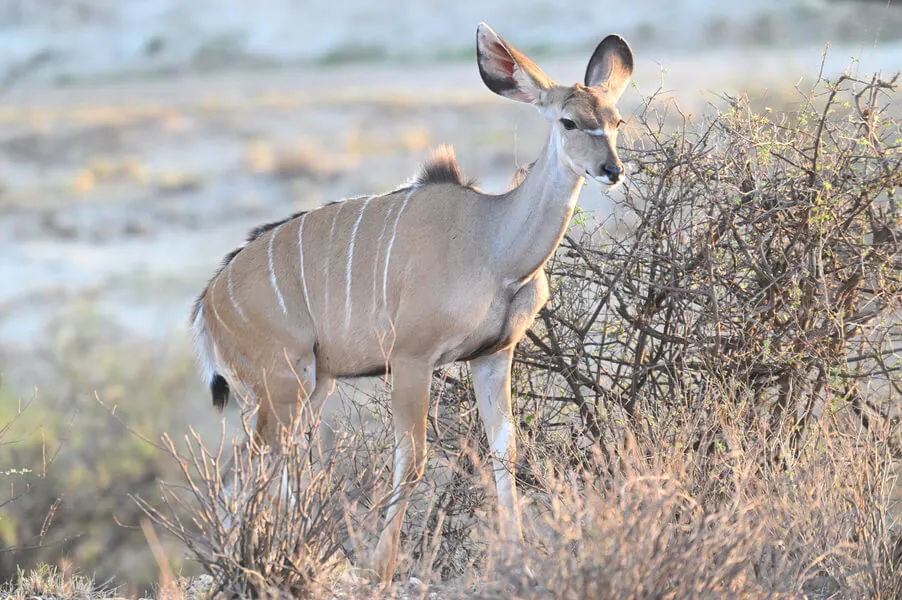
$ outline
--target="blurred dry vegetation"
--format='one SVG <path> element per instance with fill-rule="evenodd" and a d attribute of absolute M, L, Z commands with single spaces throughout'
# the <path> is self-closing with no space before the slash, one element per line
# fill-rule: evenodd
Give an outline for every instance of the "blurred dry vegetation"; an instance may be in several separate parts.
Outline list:
<path fill-rule="evenodd" d="M 2 597 L 204 597 L 215 591 L 256 596 L 459 598 L 894 598 L 902 596 L 902 527 L 898 487 L 902 346 L 902 131 L 897 79 L 843 76 L 746 97 L 724 96 L 705 110 L 680 108 L 666 93 L 643 95 L 620 142 L 632 174 L 600 218 L 593 208 L 579 214 L 548 269 L 553 295 L 517 352 L 514 377 L 519 444 L 518 479 L 525 507 L 526 546 L 514 564 L 501 564 L 495 552 L 493 485 L 466 367 L 443 368 L 435 373 L 428 470 L 405 527 L 399 582 L 379 591 L 355 565 L 366 564 L 391 478 L 390 412 L 384 389 L 366 387 L 345 405 L 337 449 L 324 458 L 312 450 L 316 429 L 286 437 L 284 453 L 259 462 L 235 460 L 229 441 L 241 426 L 220 427 L 197 380 L 184 331 L 168 329 L 168 313 L 182 314 L 215 260 L 247 227 L 333 198 L 389 188 L 408 175 L 415 158 L 436 141 L 455 141 L 465 164 L 488 165 L 489 183 L 502 182 L 517 165 L 510 134 L 541 141 L 540 119 L 518 121 L 509 105 L 472 100 L 450 67 L 416 85 L 438 90 L 431 100 L 375 88 L 368 97 L 259 89 L 240 99 L 215 92 L 239 84 L 225 78 L 208 94 L 155 102 L 72 104 L 0 107 L 3 155 L 36 167 L 6 170 L 0 193 L 0 236 L 5 249 L 29 249 L 3 262 L 5 279 L 21 282 L 21 295 L 0 289 L 3 340 L 41 335 L 40 350 L 25 354 L 15 344 L 0 347 L 0 576 Z M 830 20 L 840 39 L 881 18 L 880 40 L 895 35 L 897 14 L 882 5 L 854 12 L 845 4 Z M 781 22 L 765 15 L 741 33 L 769 45 L 785 37 Z M 215 470 L 235 468 L 249 502 L 222 499 Z M 46 288 L 30 287 L 33 255 L 60 261 L 67 254 Z M 725 43 L 739 25 L 711 21 L 704 45 Z M 652 40 L 665 36 L 655 24 L 640 24 L 634 35 Z M 285 502 L 283 471 L 293 498 Z"/>

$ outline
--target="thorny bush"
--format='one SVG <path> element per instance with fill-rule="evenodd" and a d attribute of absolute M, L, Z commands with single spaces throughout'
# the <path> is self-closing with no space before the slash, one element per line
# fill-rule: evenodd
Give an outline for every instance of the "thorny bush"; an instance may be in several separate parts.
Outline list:
<path fill-rule="evenodd" d="M 828 418 L 836 410 L 851 408 L 866 428 L 875 419 L 886 419 L 902 398 L 900 317 L 902 284 L 902 215 L 898 197 L 902 176 L 902 129 L 890 115 L 896 80 L 859 81 L 845 75 L 806 94 L 794 114 L 754 113 L 746 99 L 726 99 L 728 106 L 694 127 L 683 117 L 681 127 L 668 133 L 665 124 L 677 108 L 649 100 L 638 119 L 638 132 L 628 154 L 635 170 L 613 220 L 597 231 L 569 235 L 548 268 L 554 295 L 517 353 L 518 374 L 516 382 L 521 411 L 546 415 L 541 421 L 521 423 L 538 434 L 569 425 L 565 416 L 574 408 L 582 419 L 582 434 L 593 441 L 618 439 L 621 414 L 635 427 L 650 427 L 726 382 L 769 415 L 774 435 L 789 445 L 773 454 L 798 448 L 816 419 Z"/>
<path fill-rule="evenodd" d="M 206 572 L 213 577 L 214 588 L 244 597 L 268 597 L 286 594 L 291 597 L 315 597 L 327 587 L 344 556 L 346 494 L 349 482 L 345 475 L 334 467 L 335 457 L 347 458 L 341 447 L 326 457 L 319 451 L 314 428 L 304 429 L 296 423 L 282 429 L 279 451 L 256 446 L 244 416 L 245 441 L 227 450 L 223 445 L 211 450 L 195 432 L 186 437 L 183 448 L 164 434 L 164 444 L 181 469 L 184 485 L 162 484 L 163 506 L 156 507 L 138 497 L 138 503 L 153 522 L 181 541 Z"/>

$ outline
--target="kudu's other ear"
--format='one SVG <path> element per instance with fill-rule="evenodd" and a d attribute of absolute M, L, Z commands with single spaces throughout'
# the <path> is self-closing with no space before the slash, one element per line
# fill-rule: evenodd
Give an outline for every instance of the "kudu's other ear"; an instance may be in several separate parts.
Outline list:
<path fill-rule="evenodd" d="M 528 58 L 506 42 L 485 23 L 480 23 L 477 29 L 477 60 L 480 74 L 485 85 L 496 94 L 522 102 L 541 105 L 542 93 L 551 89 L 555 83 Z"/>
<path fill-rule="evenodd" d="M 633 70 L 633 54 L 627 42 L 618 35 L 609 35 L 598 44 L 588 64 L 585 76 L 585 85 L 591 87 L 606 87 L 614 94 L 615 99 L 620 97 L 628 84 Z"/>

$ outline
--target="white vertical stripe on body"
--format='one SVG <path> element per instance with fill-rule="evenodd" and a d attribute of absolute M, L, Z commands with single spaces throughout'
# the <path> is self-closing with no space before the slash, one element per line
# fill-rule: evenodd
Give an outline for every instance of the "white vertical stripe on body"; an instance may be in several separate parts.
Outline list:
<path fill-rule="evenodd" d="M 214 316 L 218 322 L 222 325 L 229 334 L 234 335 L 234 333 L 228 326 L 221 318 L 216 307 L 214 295 L 215 295 L 215 287 L 219 280 L 218 277 L 210 286 L 209 290 L 210 298 L 210 305 L 213 310 Z"/>
<path fill-rule="evenodd" d="M 277 234 L 284 224 L 284 223 L 274 228 L 271 234 L 268 246 L 268 264 L 271 282 L 272 285 L 277 297 L 281 308 L 284 314 L 287 315 L 287 308 L 285 304 L 284 299 L 280 290 L 278 284 L 274 268 L 273 253 L 273 245 Z"/>
<path fill-rule="evenodd" d="M 392 216 L 392 212 L 396 205 L 401 204 L 395 199 L 387 208 L 382 230 L 377 240 L 376 247 L 374 251 L 373 288 L 372 293 L 372 315 L 376 315 L 378 293 L 377 295 L 378 275 L 378 270 L 380 261 L 382 244 Z"/>
<path fill-rule="evenodd" d="M 311 319 L 314 323 L 315 328 L 315 322 L 313 316 L 313 311 L 311 306 L 306 282 L 304 261 L 303 242 L 303 228 L 305 219 L 309 213 L 305 213 L 300 217 L 299 224 L 298 238 L 299 260 L 299 273 L 306 306 Z"/>
<path fill-rule="evenodd" d="M 396 238 L 398 225 L 403 212 L 409 200 L 414 192 L 418 190 L 419 186 L 414 185 L 407 194 L 397 214 L 393 225 L 392 234 L 387 248 L 383 276 L 383 306 L 387 313 L 388 308 L 387 297 L 387 280 L 392 250 Z"/>
<path fill-rule="evenodd" d="M 345 317 L 344 327 L 346 331 L 350 327 L 351 311 L 351 295 L 352 269 L 353 257 L 357 233 L 365 212 L 367 206 L 374 197 L 368 197 L 363 203 L 350 235 L 347 263 L 346 294 Z"/>
<path fill-rule="evenodd" d="M 229 298 L 242 320 L 247 324 L 248 320 L 240 304 L 235 296 L 233 287 L 232 276 L 232 267 L 234 262 L 234 258 L 229 264 L 227 270 L 227 287 Z"/>

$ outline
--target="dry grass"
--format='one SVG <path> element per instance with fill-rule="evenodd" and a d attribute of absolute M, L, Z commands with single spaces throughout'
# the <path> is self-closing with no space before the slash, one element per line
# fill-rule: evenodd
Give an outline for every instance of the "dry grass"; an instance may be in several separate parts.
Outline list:
<path fill-rule="evenodd" d="M 766 415 L 734 390 L 724 389 L 709 400 L 683 409 L 681 417 L 649 428 L 627 427 L 611 461 L 598 448 L 525 440 L 521 447 L 521 487 L 524 491 L 526 540 L 522 557 L 510 564 L 493 558 L 492 499 L 484 449 L 460 449 L 454 464 L 442 459 L 442 449 L 433 449 L 432 470 L 405 527 L 403 573 L 398 584 L 385 590 L 371 584 L 363 566 L 372 547 L 375 521 L 385 487 L 379 468 L 353 480 L 350 465 L 370 462 L 373 439 L 346 438 L 323 464 L 316 463 L 305 436 L 286 436 L 283 456 L 254 461 L 235 454 L 240 494 L 223 494 L 211 452 L 191 450 L 189 463 L 181 458 L 192 499 L 164 516 L 151 508 L 150 514 L 179 537 L 213 577 L 213 587 L 241 595 L 359 598 L 379 597 L 620 599 L 627 598 L 896 598 L 902 591 L 902 531 L 890 509 L 895 477 L 888 441 L 894 433 L 888 428 L 863 430 L 852 410 L 841 411 L 811 435 L 811 443 L 785 466 L 773 466 L 768 449 L 782 434 L 772 431 Z M 433 431 L 457 431 L 468 419 L 447 414 Z M 447 434 L 433 444 L 448 447 L 455 435 Z M 437 491 L 431 488 L 435 477 L 445 479 Z M 192 515 L 178 522 L 176 515 Z"/>
<path fill-rule="evenodd" d="M 57 599 L 99 600 L 116 596 L 116 589 L 109 585 L 98 585 L 91 579 L 72 572 L 70 564 L 64 564 L 61 568 L 44 564 L 30 571 L 19 570 L 16 580 L 0 586 L 0 597 L 10 600 Z"/>
<path fill-rule="evenodd" d="M 182 457 L 171 439 L 166 438 L 167 447 L 178 462 L 187 483 L 191 505 L 186 505 L 177 488 L 164 485 L 165 503 L 171 509 L 165 513 L 138 499 L 151 518 L 184 543 L 194 557 L 213 578 L 218 588 L 242 596 L 262 596 L 276 590 L 298 597 L 312 597 L 331 581 L 341 558 L 344 503 L 340 494 L 342 483 L 332 468 L 313 469 L 311 452 L 301 441 L 304 435 L 286 435 L 280 453 L 253 448 L 250 441 L 236 447 L 231 455 L 231 464 L 226 467 L 220 453 L 214 454 L 204 447 L 198 436 L 188 441 L 187 457 Z M 224 486 L 218 474 L 222 471 L 232 480 Z M 183 521 L 180 516 L 186 509 L 191 515 L 190 521 Z"/>
<path fill-rule="evenodd" d="M 529 495 L 533 503 L 527 538 L 543 542 L 529 545 L 527 555 L 535 577 L 507 576 L 493 584 L 496 590 L 506 582 L 523 598 L 799 598 L 803 597 L 894 598 L 902 591 L 902 570 L 897 547 L 902 531 L 887 510 L 894 480 L 884 432 L 872 435 L 861 432 L 852 415 L 815 434 L 816 442 L 786 469 L 770 467 L 766 449 L 775 436 L 754 406 L 721 401 L 686 411 L 687 420 L 678 427 L 641 432 L 630 429 L 612 464 L 597 451 L 579 460 L 570 449 L 551 457 L 547 449 L 530 448 L 545 455 L 544 468 L 534 470 L 537 483 Z M 579 466 L 559 467 L 578 460 Z"/>

